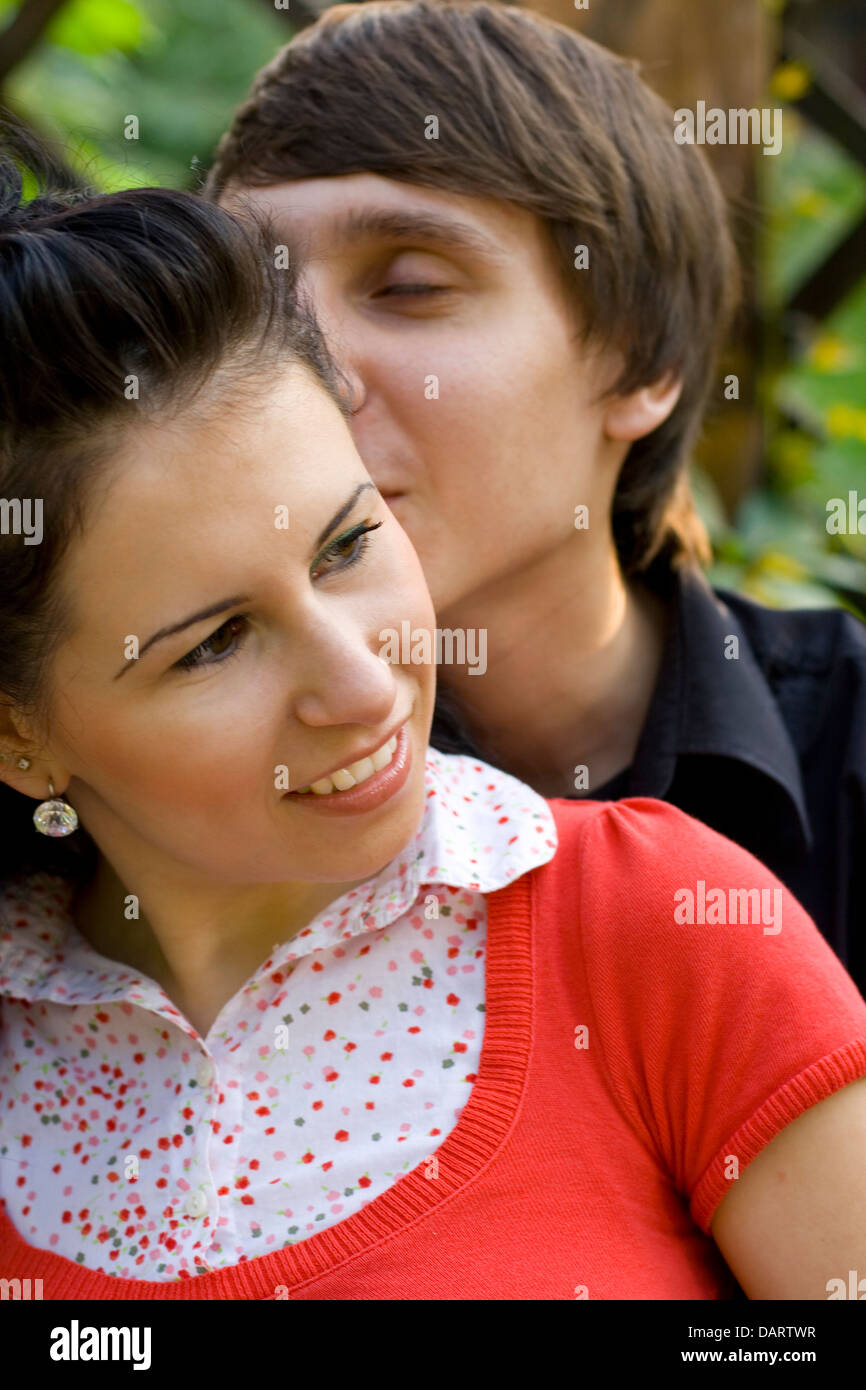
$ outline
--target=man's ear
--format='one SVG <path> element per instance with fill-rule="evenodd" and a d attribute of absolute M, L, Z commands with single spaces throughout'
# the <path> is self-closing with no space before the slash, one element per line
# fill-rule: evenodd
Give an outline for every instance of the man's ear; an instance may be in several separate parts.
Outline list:
<path fill-rule="evenodd" d="M 0 780 L 15 790 L 42 801 L 47 794 L 47 784 L 50 779 L 57 794 L 62 794 L 70 780 L 68 772 L 41 747 L 35 728 L 25 716 L 12 706 L 0 703 Z"/>
<path fill-rule="evenodd" d="M 650 433 L 666 420 L 676 405 L 682 391 L 683 384 L 682 377 L 669 372 L 653 384 L 642 387 L 632 393 L 612 399 L 605 410 L 603 418 L 603 432 L 610 440 L 633 441 Z"/>

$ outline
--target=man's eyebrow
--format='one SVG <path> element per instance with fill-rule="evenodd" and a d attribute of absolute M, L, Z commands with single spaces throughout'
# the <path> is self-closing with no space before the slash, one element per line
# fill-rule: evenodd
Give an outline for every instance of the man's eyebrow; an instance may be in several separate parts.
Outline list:
<path fill-rule="evenodd" d="M 362 239 L 384 239 L 394 241 L 420 241 L 447 249 L 464 249 L 495 262 L 504 263 L 506 258 L 497 242 L 467 222 L 453 216 L 419 210 L 365 207 L 348 209 L 335 215 L 331 221 L 331 231 L 335 238 L 348 243 Z"/>
<path fill-rule="evenodd" d="M 155 633 L 139 648 L 138 657 L 143 656 L 149 648 L 158 642 L 185 629 L 237 606 L 250 601 L 249 595 L 234 595 L 216 602 L 176 623 L 163 627 Z M 375 485 L 371 480 L 358 484 L 349 498 L 338 510 L 320 533 L 315 543 L 316 554 L 331 534 L 352 510 L 361 494 L 368 489 L 376 490 Z M 118 679 L 132 666 L 132 661 L 128 659 L 112 679 Z"/>

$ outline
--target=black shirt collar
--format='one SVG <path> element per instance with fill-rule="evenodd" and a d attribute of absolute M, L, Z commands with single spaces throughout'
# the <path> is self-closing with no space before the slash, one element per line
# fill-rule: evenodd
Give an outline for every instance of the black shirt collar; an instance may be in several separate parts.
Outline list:
<path fill-rule="evenodd" d="M 664 798 L 673 782 L 678 758 L 692 754 L 729 760 L 718 764 L 718 777 L 731 777 L 730 759 L 750 766 L 783 788 L 802 847 L 810 851 L 813 841 L 799 759 L 770 686 L 741 623 L 696 568 L 687 566 L 676 569 L 658 567 L 647 576 L 649 584 L 666 598 L 670 621 L 659 677 L 631 769 L 628 795 Z M 738 657 L 725 658 L 726 645 L 732 637 L 738 640 Z"/>

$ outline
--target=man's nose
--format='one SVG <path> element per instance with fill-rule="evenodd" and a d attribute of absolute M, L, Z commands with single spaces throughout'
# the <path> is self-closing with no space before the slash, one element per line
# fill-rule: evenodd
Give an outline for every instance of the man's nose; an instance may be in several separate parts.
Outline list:
<path fill-rule="evenodd" d="M 336 363 L 338 369 L 340 394 L 352 416 L 357 415 L 363 407 L 367 398 L 366 386 L 360 373 L 354 365 L 345 366 L 338 359 Z"/>
<path fill-rule="evenodd" d="M 300 276 L 301 291 L 314 314 L 337 372 L 339 394 L 353 417 L 362 409 L 367 397 L 367 393 L 357 354 L 354 349 L 346 312 L 340 306 L 335 291 L 328 284 L 324 276 L 307 268 Z"/>

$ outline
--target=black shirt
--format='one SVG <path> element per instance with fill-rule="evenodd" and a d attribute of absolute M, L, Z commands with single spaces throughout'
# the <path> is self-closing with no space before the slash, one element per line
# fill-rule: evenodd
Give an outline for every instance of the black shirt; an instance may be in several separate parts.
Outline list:
<path fill-rule="evenodd" d="M 642 796 L 664 799 L 736 842 L 764 862 L 799 899 L 866 996 L 866 625 L 842 609 L 779 611 L 726 591 L 713 592 L 699 570 L 655 568 L 647 578 L 667 602 L 669 626 L 660 673 L 632 766 L 585 796 L 597 801 Z M 493 762 L 468 736 L 453 698 L 443 692 L 438 698 L 430 742 L 442 751 L 464 753 Z"/>

